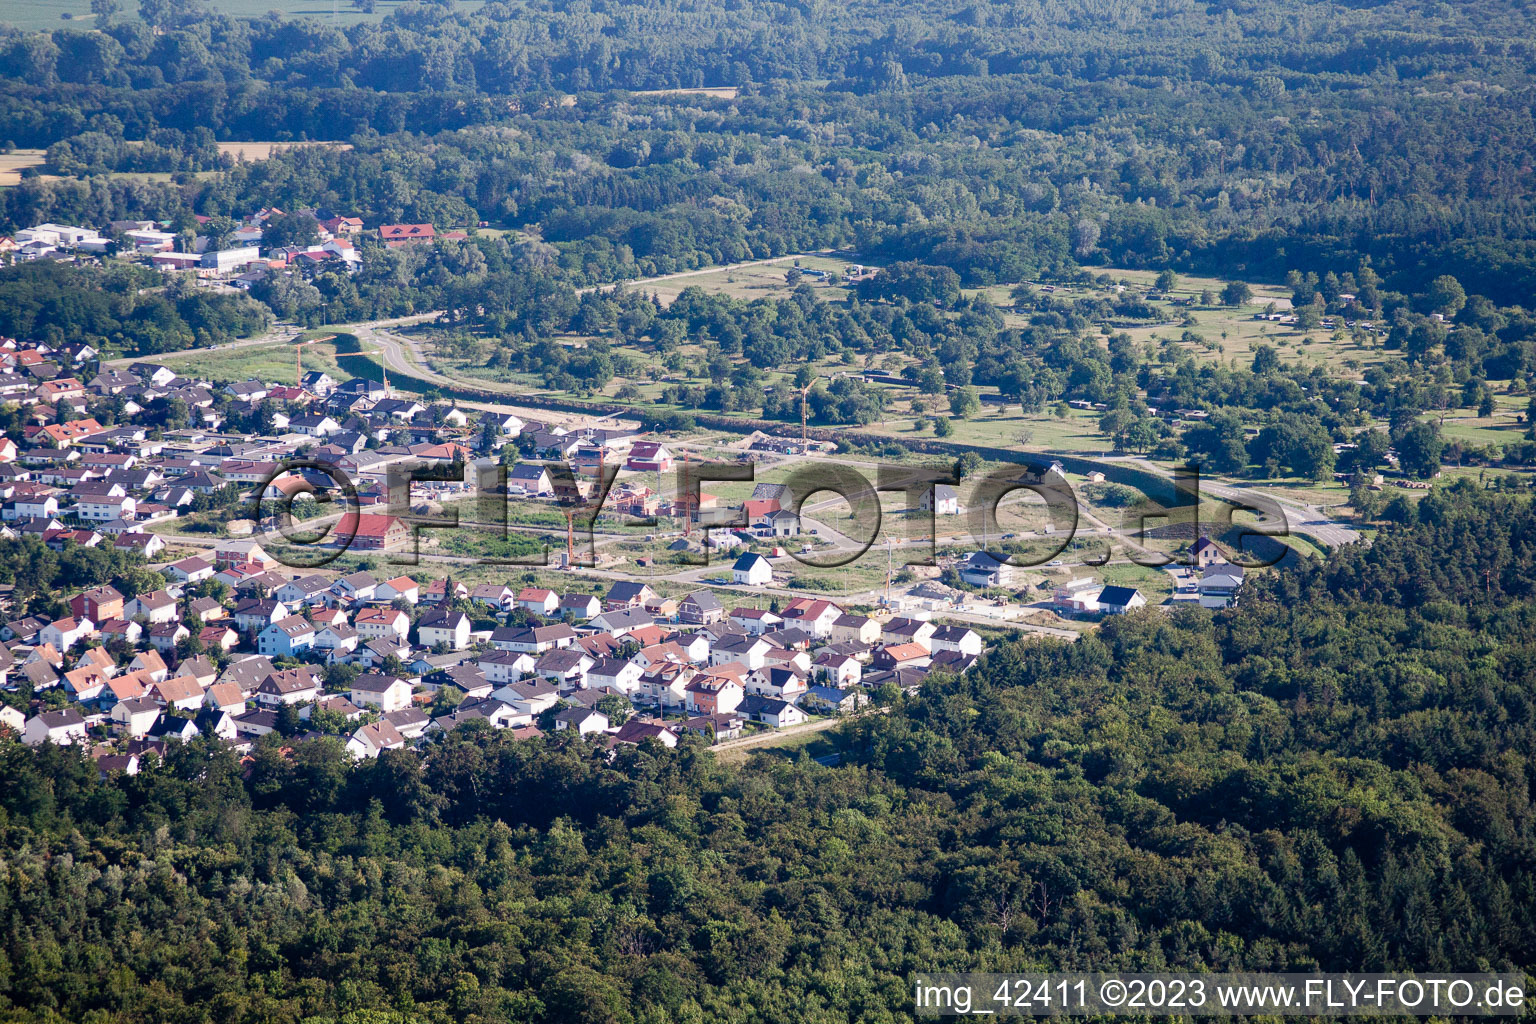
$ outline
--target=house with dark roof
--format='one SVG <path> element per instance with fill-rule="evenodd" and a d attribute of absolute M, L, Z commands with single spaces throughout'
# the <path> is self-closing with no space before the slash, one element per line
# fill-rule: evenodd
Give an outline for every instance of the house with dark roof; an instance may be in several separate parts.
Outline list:
<path fill-rule="evenodd" d="M 1146 604 L 1144 596 L 1135 588 L 1116 586 L 1105 586 L 1098 597 L 1098 604 L 1101 611 L 1106 614 L 1125 614 Z"/>
<path fill-rule="evenodd" d="M 736 713 L 750 720 L 778 728 L 799 724 L 806 721 L 806 714 L 794 704 L 777 698 L 755 695 L 745 696 L 736 709 Z"/>
<path fill-rule="evenodd" d="M 721 621 L 725 616 L 725 608 L 712 591 L 702 590 L 687 595 L 678 605 L 678 617 L 681 622 L 697 625 L 707 625 Z"/>
<path fill-rule="evenodd" d="M 631 609 L 643 607 L 646 602 L 656 597 L 656 593 L 646 583 L 634 581 L 616 581 L 603 599 L 603 610 Z"/>

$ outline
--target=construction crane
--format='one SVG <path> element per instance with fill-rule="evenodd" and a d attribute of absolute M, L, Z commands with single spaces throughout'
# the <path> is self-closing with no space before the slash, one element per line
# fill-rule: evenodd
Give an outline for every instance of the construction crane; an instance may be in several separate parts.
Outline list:
<path fill-rule="evenodd" d="M 379 356 L 380 360 L 379 364 L 381 369 L 381 382 L 384 389 L 385 398 L 391 397 L 387 374 L 387 363 L 385 359 L 385 353 L 381 350 L 367 350 L 360 353 L 369 356 Z"/>
<path fill-rule="evenodd" d="M 567 508 L 564 512 L 567 523 L 567 558 L 565 568 L 569 570 L 574 568 L 574 522 L 575 510 Z"/>
<path fill-rule="evenodd" d="M 296 346 L 295 356 L 296 360 L 296 387 L 302 387 L 303 372 L 302 367 L 302 349 L 309 345 L 315 344 L 317 339 L 313 339 L 308 341 L 298 342 Z"/>
<path fill-rule="evenodd" d="M 893 558 L 892 539 L 888 536 L 886 540 L 888 559 L 887 573 L 885 578 L 884 599 L 883 603 L 885 607 L 889 607 L 891 603 L 891 590 L 893 578 Z"/>
<path fill-rule="evenodd" d="M 801 415 L 802 437 L 802 453 L 808 449 L 807 406 L 808 393 L 821 378 L 817 376 L 810 379 L 805 386 L 801 388 Z"/>
<path fill-rule="evenodd" d="M 682 451 L 685 469 L 682 477 L 683 485 L 683 493 L 678 495 L 678 499 L 682 502 L 685 538 L 691 538 L 691 531 L 694 503 L 688 485 L 689 471 L 688 467 L 691 460 L 690 453 L 686 448 Z"/>

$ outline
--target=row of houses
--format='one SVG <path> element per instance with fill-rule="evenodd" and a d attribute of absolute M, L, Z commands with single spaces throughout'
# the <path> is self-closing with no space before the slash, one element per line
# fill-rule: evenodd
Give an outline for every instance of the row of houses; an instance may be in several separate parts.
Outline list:
<path fill-rule="evenodd" d="M 24 680 L 41 696 L 57 688 L 71 700 L 68 709 L 42 709 L 14 724 L 26 742 L 83 742 L 109 734 L 140 752 L 155 744 L 205 732 L 239 746 L 273 730 L 284 708 L 338 713 L 359 725 L 346 742 L 358 757 L 418 741 L 473 720 L 535 734 L 535 720 L 564 703 L 554 728 L 576 728 L 611 746 L 640 736 L 665 742 L 691 729 L 720 737 L 736 736 L 747 723 L 776 728 L 803 722 L 807 715 L 854 712 L 869 701 L 869 690 L 887 683 L 913 689 L 930 670 L 966 671 L 981 654 L 981 637 L 968 628 L 902 618 L 879 622 L 822 600 L 796 599 L 778 611 L 744 607 L 728 609 L 708 590 L 669 600 L 641 582 L 616 581 L 604 595 L 560 594 L 540 587 L 461 587 L 448 580 L 378 579 L 363 571 L 339 576 L 266 574 L 242 581 L 226 603 L 198 593 L 214 564 L 188 558 L 166 568 L 167 588 L 128 598 L 109 585 L 71 595 L 67 619 L 8 621 L 0 686 Z M 346 692 L 325 692 L 322 682 L 328 665 L 354 665 L 359 672 Z M 507 617 L 503 626 L 475 632 L 464 602 Z M 260 546 L 248 540 L 227 553 L 244 564 L 263 564 Z M 420 710 L 448 688 L 453 711 L 433 716 Z M 632 724 L 609 719 L 616 707 L 650 713 Z"/>

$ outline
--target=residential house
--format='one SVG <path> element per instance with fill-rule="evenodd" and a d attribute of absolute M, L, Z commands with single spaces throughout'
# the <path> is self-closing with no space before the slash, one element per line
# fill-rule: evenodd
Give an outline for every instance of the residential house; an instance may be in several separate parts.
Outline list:
<path fill-rule="evenodd" d="M 603 607 L 605 611 L 643 608 L 646 602 L 656 597 L 656 593 L 645 583 L 633 581 L 618 581 L 613 584 L 603 600 Z"/>
<path fill-rule="evenodd" d="M 962 582 L 972 586 L 983 587 L 1012 587 L 1017 577 L 1017 569 L 985 551 L 977 551 L 969 555 L 956 566 Z"/>
<path fill-rule="evenodd" d="M 348 740 L 346 744 L 347 751 L 356 759 L 377 758 L 382 751 L 405 748 L 405 739 L 394 725 L 387 720 L 381 720 L 358 728 Z"/>
<path fill-rule="evenodd" d="M 783 622 L 782 618 L 773 612 L 752 608 L 736 608 L 731 610 L 729 621 L 748 635 L 761 635 L 775 629 Z"/>
<path fill-rule="evenodd" d="M 276 620 L 257 635 L 257 649 L 259 654 L 270 657 L 295 657 L 313 648 L 316 633 L 313 624 L 298 615 Z"/>
<path fill-rule="evenodd" d="M 921 511 L 930 511 L 937 516 L 957 515 L 960 510 L 958 493 L 953 486 L 945 484 L 935 484 L 926 491 L 920 503 Z"/>
<path fill-rule="evenodd" d="M 615 743 L 638 745 L 648 740 L 653 740 L 668 748 L 675 748 L 678 742 L 678 735 L 668 726 L 659 722 L 641 719 L 637 717 L 625 722 L 614 736 Z"/>
<path fill-rule="evenodd" d="M 835 643 L 851 643 L 874 644 L 881 638 L 881 628 L 879 622 L 873 618 L 849 613 L 842 615 L 832 622 L 829 638 Z"/>
<path fill-rule="evenodd" d="M 429 223 L 419 224 L 395 224 L 381 225 L 379 229 L 380 238 L 387 247 L 394 248 L 411 244 L 431 244 L 435 238 L 435 226 Z"/>
<path fill-rule="evenodd" d="M 706 672 L 695 676 L 685 687 L 685 708 L 692 715 L 728 714 L 735 711 L 746 694 L 742 682 L 730 674 L 722 672 Z"/>
<path fill-rule="evenodd" d="M 622 637 L 654 625 L 654 618 L 647 612 L 640 608 L 624 608 L 603 612 L 593 617 L 587 624 L 589 628 L 602 632 L 610 633 L 615 637 Z"/>
<path fill-rule="evenodd" d="M 109 717 L 116 725 L 118 732 L 130 739 L 138 739 L 144 737 L 161 715 L 162 706 L 159 702 L 145 697 L 117 701 L 109 713 Z"/>
<path fill-rule="evenodd" d="M 51 743 L 62 746 L 85 742 L 87 738 L 87 729 L 84 717 L 74 707 L 61 710 L 42 712 L 25 723 L 22 730 L 22 742 L 29 746 Z"/>
<path fill-rule="evenodd" d="M 494 691 L 491 697 L 510 706 L 514 711 L 531 716 L 537 716 L 553 707 L 559 701 L 559 690 L 546 680 L 530 680 L 509 683 Z"/>
<path fill-rule="evenodd" d="M 366 602 L 374 598 L 379 582 L 372 574 L 366 571 L 358 571 L 341 577 L 334 581 L 331 588 L 332 592 L 342 600 L 354 602 Z"/>
<path fill-rule="evenodd" d="M 145 673 L 151 682 L 159 682 L 169 677 L 169 671 L 166 663 L 159 652 L 153 651 L 137 653 L 128 666 L 130 671 Z"/>
<path fill-rule="evenodd" d="M 161 572 L 174 580 L 191 585 L 213 577 L 216 570 L 214 565 L 207 560 L 197 556 L 192 556 L 167 565 Z"/>
<path fill-rule="evenodd" d="M 801 529 L 799 516 L 786 509 L 780 509 L 768 513 L 753 521 L 753 529 L 759 536 L 781 538 L 797 536 Z"/>
<path fill-rule="evenodd" d="M 721 621 L 725 616 L 725 608 L 712 591 L 702 590 L 687 595 L 678 605 L 677 616 L 681 622 L 698 625 L 707 625 Z"/>
<path fill-rule="evenodd" d="M 766 664 L 762 667 L 749 673 L 744 684 L 747 693 L 763 695 L 794 701 L 808 689 L 808 667 Z"/>
<path fill-rule="evenodd" d="M 70 610 L 75 617 L 88 619 L 94 623 L 103 623 L 109 620 L 123 618 L 124 598 L 115 588 L 109 585 L 104 585 L 87 590 L 71 598 L 68 603 Z"/>
<path fill-rule="evenodd" d="M 868 692 L 858 689 L 845 689 L 827 686 L 811 686 L 800 698 L 798 702 L 801 707 L 822 714 L 836 713 L 845 714 L 853 712 L 869 702 Z"/>
<path fill-rule="evenodd" d="M 516 607 L 543 616 L 553 615 L 559 609 L 560 599 L 558 594 L 551 590 L 535 587 L 525 587 L 517 593 L 514 602 Z"/>
<path fill-rule="evenodd" d="M 515 602 L 516 594 L 510 587 L 504 584 L 483 584 L 475 587 L 470 593 L 469 597 L 472 602 L 487 605 L 503 611 L 511 610 Z"/>
<path fill-rule="evenodd" d="M 781 615 L 785 626 L 796 626 L 818 639 L 832 636 L 833 625 L 844 613 L 840 607 L 829 601 L 806 598 L 795 598 L 782 610 Z"/>
<path fill-rule="evenodd" d="M 392 638 L 400 642 L 405 640 L 410 628 L 410 617 L 403 611 L 389 606 L 363 609 L 354 618 L 353 625 L 359 635 L 367 639 L 382 638 Z"/>
<path fill-rule="evenodd" d="M 278 713 L 272 710 L 258 709 L 234 716 L 233 720 L 237 735 L 255 738 L 276 731 L 278 720 Z"/>
<path fill-rule="evenodd" d="M 380 721 L 387 721 L 394 726 L 405 739 L 412 739 L 419 738 L 431 720 L 427 713 L 415 707 L 411 707 L 383 715 Z"/>
<path fill-rule="evenodd" d="M 177 600 L 164 590 L 158 590 L 139 595 L 124 605 L 124 613 L 128 618 L 142 620 L 152 626 L 167 623 L 178 618 Z"/>
<path fill-rule="evenodd" d="M 39 636 L 41 641 L 52 646 L 61 653 L 69 651 L 73 646 L 89 637 L 94 631 L 94 624 L 88 619 L 64 618 L 50 623 L 40 631 Z"/>
<path fill-rule="evenodd" d="M 766 662 L 766 655 L 773 645 L 761 637 L 743 634 L 728 637 L 713 646 L 710 655 L 710 666 L 717 666 L 732 662 L 738 662 L 750 671 L 761 668 Z"/>
<path fill-rule="evenodd" d="M 766 586 L 772 582 L 772 568 L 767 559 L 757 553 L 747 553 L 738 557 L 732 567 L 732 581 L 738 585 L 755 586 Z"/>
<path fill-rule="evenodd" d="M 247 656 L 230 664 L 219 677 L 218 683 L 229 683 L 238 686 L 243 694 L 248 698 L 254 695 L 262 681 L 275 670 L 270 658 L 262 656 Z"/>
<path fill-rule="evenodd" d="M 531 653 L 495 650 L 483 654 L 476 663 L 487 681 L 499 684 L 515 681 L 531 675 L 538 660 Z M 638 678 L 639 670 L 636 666 L 635 674 Z"/>
<path fill-rule="evenodd" d="M 418 635 L 422 644 L 434 648 L 441 644 L 451 650 L 460 650 L 467 646 L 471 629 L 471 622 L 468 616 L 458 610 L 436 609 L 425 614 L 418 623 Z"/>
<path fill-rule="evenodd" d="M 356 629 L 348 623 L 343 622 L 328 622 L 322 625 L 317 624 L 312 649 L 326 652 L 328 663 L 334 663 L 349 654 L 358 647 L 362 640 Z"/>
<path fill-rule="evenodd" d="M 1145 597 L 1135 588 L 1115 586 L 1105 586 L 1098 597 L 1099 609 L 1108 615 L 1126 614 L 1135 609 L 1146 605 Z"/>
<path fill-rule="evenodd" d="M 296 668 L 269 673 L 257 689 L 255 695 L 256 702 L 269 708 L 312 702 L 322 694 L 319 681 L 312 671 L 306 668 Z"/>
<path fill-rule="evenodd" d="M 272 598 L 251 598 L 238 603 L 233 610 L 233 617 L 236 628 L 243 633 L 260 633 L 275 622 L 291 617 L 292 612 L 285 603 Z"/>
<path fill-rule="evenodd" d="M 815 677 L 827 680 L 831 685 L 840 687 L 856 685 L 860 682 L 862 675 L 862 664 L 858 659 L 850 655 L 830 650 L 824 650 L 817 654 L 812 663 L 812 672 Z"/>
<path fill-rule="evenodd" d="M 234 717 L 221 709 L 204 707 L 194 714 L 192 724 L 199 733 L 227 741 L 235 739 L 238 735 L 234 722 Z"/>
<path fill-rule="evenodd" d="M 882 670 L 891 670 L 904 667 L 925 667 L 931 662 L 931 653 L 923 644 L 915 642 L 883 646 L 875 652 L 872 661 L 872 667 Z"/>
<path fill-rule="evenodd" d="M 894 617 L 883 626 L 881 638 L 886 645 L 893 645 L 915 643 L 920 644 L 927 650 L 931 650 L 930 639 L 938 629 L 937 625 L 927 620 L 907 617 Z"/>
<path fill-rule="evenodd" d="M 607 688 L 627 694 L 636 692 L 643 669 L 632 660 L 616 658 L 603 657 L 595 659 L 586 676 L 587 686 L 594 689 Z"/>
<path fill-rule="evenodd" d="M 577 646 L 549 650 L 539 657 L 534 667 L 534 674 L 563 687 L 585 688 L 587 682 L 587 675 L 594 663 L 593 659 Z"/>
<path fill-rule="evenodd" d="M 927 644 L 931 652 L 951 651 L 970 656 L 979 656 L 983 650 L 983 642 L 981 636 L 975 631 L 966 627 L 953 625 L 944 625 L 936 628 L 927 638 Z"/>
<path fill-rule="evenodd" d="M 403 546 L 410 538 L 409 530 L 402 521 L 393 516 L 362 513 L 346 513 L 340 519 L 332 534 L 337 545 L 345 548 L 363 550 L 391 550 Z"/>
<path fill-rule="evenodd" d="M 180 675 L 154 684 L 149 690 L 150 697 L 168 707 L 180 710 L 194 711 L 204 703 L 206 692 L 196 679 L 190 675 Z"/>
<path fill-rule="evenodd" d="M 332 594 L 332 581 L 325 576 L 313 574 L 288 581 L 273 592 L 273 597 L 284 604 L 287 608 L 296 610 L 301 607 L 324 604 Z"/>
<path fill-rule="evenodd" d="M 609 727 L 609 718 L 602 713 L 589 708 L 573 707 L 562 710 L 555 717 L 555 731 L 573 729 L 581 736 L 607 733 Z"/>
<path fill-rule="evenodd" d="M 145 740 L 165 742 L 172 741 L 186 743 L 199 736 L 199 730 L 192 719 L 162 712 L 145 736 Z"/>
<path fill-rule="evenodd" d="M 180 621 L 163 624 L 152 628 L 149 632 L 150 642 L 155 649 L 165 654 L 174 654 L 179 644 L 190 636 L 190 630 Z"/>
<path fill-rule="evenodd" d="M 1191 549 L 1191 556 L 1196 566 L 1202 569 L 1218 563 L 1227 562 L 1225 554 L 1217 544 L 1208 537 L 1202 536 L 1196 540 Z"/>
<path fill-rule="evenodd" d="M 625 468 L 637 472 L 655 472 L 666 473 L 671 471 L 675 463 L 673 455 L 662 443 L 655 441 L 640 441 L 633 446 L 625 463 Z"/>
<path fill-rule="evenodd" d="M 740 715 L 733 713 L 713 715 L 698 716 L 688 719 L 682 723 L 682 729 L 699 736 L 712 744 L 739 737 L 743 730 L 745 722 Z"/>
<path fill-rule="evenodd" d="M 748 719 L 777 728 L 782 728 L 802 723 L 807 720 L 805 714 L 798 706 L 781 699 L 756 695 L 745 696 L 737 709 L 737 713 Z"/>
<path fill-rule="evenodd" d="M 251 564 L 258 566 L 263 571 L 276 568 L 279 563 L 267 553 L 257 541 L 246 539 L 232 539 L 221 541 L 214 550 L 214 563 L 221 566 Z"/>
<path fill-rule="evenodd" d="M 507 487 L 509 494 L 519 494 L 535 497 L 546 497 L 554 494 L 554 487 L 546 466 L 535 464 L 521 463 L 509 468 L 507 479 Z"/>
<path fill-rule="evenodd" d="M 575 620 L 584 622 L 590 620 L 601 612 L 602 608 L 601 602 L 593 595 L 583 594 L 565 594 L 560 596 L 560 601 L 557 613 L 562 617 L 569 615 Z"/>
<path fill-rule="evenodd" d="M 412 689 L 410 683 L 397 677 L 374 673 L 362 673 L 354 679 L 351 686 L 350 699 L 359 707 L 372 707 L 386 713 L 400 710 L 411 705 Z"/>
<path fill-rule="evenodd" d="M 500 650 L 518 652 L 539 653 L 559 647 L 569 646 L 576 638 L 576 632 L 564 622 L 536 627 L 501 627 L 493 631 L 491 638 L 493 646 Z"/>
<path fill-rule="evenodd" d="M 236 717 L 244 713 L 246 705 L 244 693 L 237 683 L 216 683 L 205 690 L 204 703 L 206 707 L 222 711 Z"/>
<path fill-rule="evenodd" d="M 219 601 L 211 597 L 198 597 L 191 600 L 188 604 L 188 616 L 200 623 L 205 624 L 224 618 L 226 614 L 224 607 Z"/>
<path fill-rule="evenodd" d="M 1212 564 L 1207 567 L 1197 585 L 1200 606 L 1210 609 L 1222 609 L 1236 603 L 1238 594 L 1244 583 L 1245 572 L 1242 567 L 1222 562 Z"/>
<path fill-rule="evenodd" d="M 434 605 L 443 603 L 450 583 L 453 590 L 452 600 L 468 599 L 469 589 L 462 583 L 439 578 L 431 580 L 422 592 L 420 600 L 422 604 Z"/>
<path fill-rule="evenodd" d="M 409 576 L 400 576 L 385 581 L 379 584 L 374 593 L 374 600 L 388 602 L 400 600 L 412 605 L 417 605 L 420 595 L 420 588 L 418 583 Z"/>

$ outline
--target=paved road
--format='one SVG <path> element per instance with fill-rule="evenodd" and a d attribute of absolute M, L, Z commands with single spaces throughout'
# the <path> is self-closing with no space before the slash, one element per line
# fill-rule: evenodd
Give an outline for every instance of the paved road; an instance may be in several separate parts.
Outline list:
<path fill-rule="evenodd" d="M 1329 549 L 1358 542 L 1364 537 L 1353 525 L 1332 517 L 1318 507 L 1275 495 L 1271 489 L 1262 486 L 1219 483 L 1202 476 L 1199 485 L 1202 493 L 1253 507 L 1258 499 L 1273 503 L 1284 515 L 1286 528 L 1290 533 L 1308 537 Z M 1103 460 L 1134 463 L 1140 468 L 1171 478 L 1171 473 L 1143 459 L 1119 457 Z M 1268 524 L 1268 516 L 1253 525 L 1262 527 Z"/>
<path fill-rule="evenodd" d="M 1256 496 L 1275 502 L 1285 516 L 1286 526 L 1291 533 L 1307 537 L 1329 549 L 1358 542 L 1364 537 L 1354 526 L 1331 517 L 1324 511 L 1315 506 L 1279 499 L 1263 488 L 1250 486 L 1217 484 L 1202 480 L 1201 488 L 1212 495 L 1247 504 Z"/>
<path fill-rule="evenodd" d="M 711 748 L 718 755 L 725 755 L 727 760 L 745 757 L 753 748 L 764 748 L 780 745 L 791 739 L 810 733 L 824 731 L 850 720 L 846 718 L 823 718 L 800 724 L 723 742 Z"/>
<path fill-rule="evenodd" d="M 280 324 L 257 336 L 204 349 L 188 349 L 152 357 L 137 356 L 116 358 L 102 361 L 103 367 L 122 366 L 138 362 L 151 362 L 172 364 L 179 358 L 215 351 L 223 352 L 281 343 L 292 343 L 305 329 L 286 324 Z M 316 329 L 338 333 L 355 333 L 381 327 L 394 327 L 412 325 L 434 319 L 440 315 L 440 310 L 401 318 L 391 318 L 346 325 L 333 325 Z"/>

